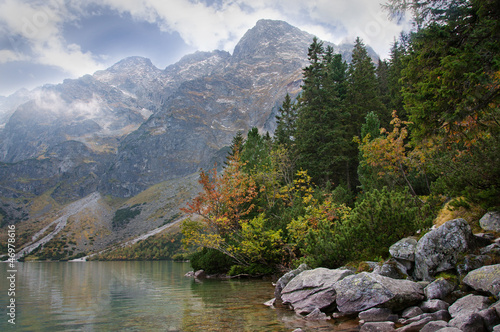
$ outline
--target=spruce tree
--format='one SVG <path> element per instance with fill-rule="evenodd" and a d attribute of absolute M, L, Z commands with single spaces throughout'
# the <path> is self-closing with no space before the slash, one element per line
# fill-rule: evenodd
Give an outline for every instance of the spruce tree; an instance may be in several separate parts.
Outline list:
<path fill-rule="evenodd" d="M 339 55 L 333 53 L 333 49 L 329 47 L 325 50 L 322 43 L 315 38 L 309 49 L 309 57 L 310 65 L 304 69 L 304 79 L 303 92 L 299 99 L 297 121 L 296 142 L 298 157 L 298 168 L 306 169 L 316 185 L 325 186 L 332 182 L 336 184 L 347 181 L 345 176 L 346 150 L 352 137 L 348 137 L 345 130 L 347 121 L 342 107 L 345 91 L 346 66 Z"/>
<path fill-rule="evenodd" d="M 275 143 L 283 145 L 287 150 L 291 149 L 295 139 L 296 122 L 297 114 L 296 109 L 293 103 L 289 94 L 287 93 L 284 100 L 282 105 L 278 111 L 276 118 L 277 127 L 274 136 Z"/>
<path fill-rule="evenodd" d="M 371 59 L 368 54 L 365 46 L 359 37 L 356 40 L 352 55 L 352 60 L 349 66 L 348 73 L 347 106 L 351 115 L 351 122 L 353 126 L 352 130 L 353 136 L 360 136 L 361 125 L 364 121 L 365 116 L 371 111 L 376 113 L 381 120 L 389 117 L 387 113 L 386 109 L 380 99 L 376 74 L 376 69 Z"/>

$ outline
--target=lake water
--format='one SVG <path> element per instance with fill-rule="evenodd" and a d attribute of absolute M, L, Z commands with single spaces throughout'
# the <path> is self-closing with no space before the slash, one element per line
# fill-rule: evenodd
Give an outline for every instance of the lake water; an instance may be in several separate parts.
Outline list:
<path fill-rule="evenodd" d="M 226 331 L 292 331 L 299 327 L 306 331 L 352 331 L 356 323 L 316 322 L 307 321 L 288 310 L 268 308 L 262 304 L 273 297 L 273 287 L 270 280 L 205 280 L 199 283 L 183 275 L 190 270 L 190 264 L 165 261 L 150 262 L 68 262 L 16 263 L 15 296 L 9 296 L 9 276 L 7 264 L 0 264 L 0 331 Z M 8 323 L 7 307 L 11 298 L 15 298 L 16 325 Z"/>

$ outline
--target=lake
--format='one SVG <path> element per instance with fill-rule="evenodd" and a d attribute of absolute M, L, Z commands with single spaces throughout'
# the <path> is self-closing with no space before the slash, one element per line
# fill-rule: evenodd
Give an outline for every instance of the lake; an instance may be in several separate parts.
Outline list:
<path fill-rule="evenodd" d="M 272 298 L 274 289 L 270 280 L 241 279 L 223 280 L 205 280 L 200 283 L 183 275 L 191 269 L 189 264 L 166 261 L 142 262 L 58 262 L 16 263 L 15 296 L 9 296 L 8 264 L 0 264 L 0 331 L 198 331 L 292 331 L 299 327 L 306 331 L 351 331 L 357 326 L 354 322 L 338 324 L 334 322 L 311 322 L 297 316 L 290 310 L 268 308 L 262 304 Z M 7 307 L 11 298 L 15 299 L 16 309 L 15 326 L 8 322 Z"/>

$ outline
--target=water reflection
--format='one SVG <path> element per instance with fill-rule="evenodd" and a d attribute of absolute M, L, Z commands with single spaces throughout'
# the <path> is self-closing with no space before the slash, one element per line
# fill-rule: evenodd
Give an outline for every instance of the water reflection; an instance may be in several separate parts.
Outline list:
<path fill-rule="evenodd" d="M 0 264 L 0 331 L 184 331 L 291 331 L 298 327 L 314 330 L 349 330 L 352 326 L 336 326 L 331 322 L 308 322 L 288 310 L 270 309 L 262 304 L 273 296 L 272 282 L 264 280 L 205 280 L 201 284 L 183 276 L 190 268 L 188 263 L 158 262 L 90 262 L 18 263 L 16 286 L 16 324 L 14 328 L 7 321 L 8 288 L 6 267 Z"/>

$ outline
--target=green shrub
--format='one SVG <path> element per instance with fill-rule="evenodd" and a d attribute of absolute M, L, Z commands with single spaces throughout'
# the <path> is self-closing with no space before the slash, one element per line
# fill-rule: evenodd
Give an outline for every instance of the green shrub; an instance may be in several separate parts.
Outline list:
<path fill-rule="evenodd" d="M 234 260 L 230 257 L 217 250 L 208 248 L 203 248 L 202 250 L 197 252 L 192 255 L 190 261 L 191 265 L 195 271 L 200 270 L 204 270 L 206 274 L 227 273 L 231 267 L 234 263 Z"/>
<path fill-rule="evenodd" d="M 352 242 L 353 246 L 352 251 L 357 253 L 361 259 L 371 259 L 378 256 L 386 256 L 390 245 L 407 236 L 414 234 L 418 230 L 431 224 L 430 220 L 426 215 L 427 206 L 426 206 L 408 193 L 408 191 L 401 192 L 395 191 L 390 191 L 385 187 L 381 190 L 374 189 L 365 195 L 363 200 L 357 203 L 350 216 L 350 221 L 345 224 L 344 234 L 353 238 Z"/>

